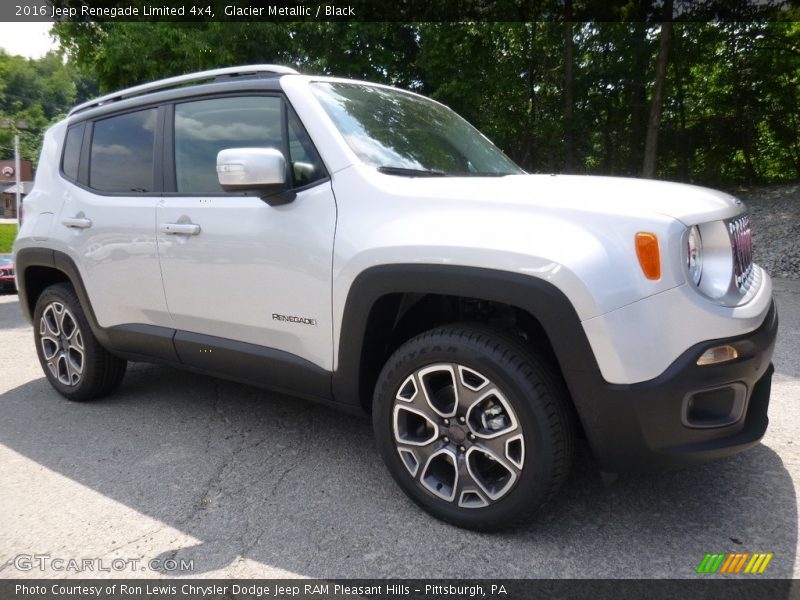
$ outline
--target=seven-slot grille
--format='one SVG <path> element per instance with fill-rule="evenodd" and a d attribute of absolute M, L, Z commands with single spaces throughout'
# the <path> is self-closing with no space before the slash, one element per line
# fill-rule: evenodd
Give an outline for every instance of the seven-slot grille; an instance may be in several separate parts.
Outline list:
<path fill-rule="evenodd" d="M 13 274 L 13 269 L 9 268 L 0 268 L 0 276 L 12 276 Z"/>
<path fill-rule="evenodd" d="M 753 259 L 753 249 L 751 228 L 749 215 L 743 215 L 728 222 L 728 227 L 732 248 L 734 267 L 734 277 L 737 288 L 742 288 L 748 281 L 752 271 Z"/>

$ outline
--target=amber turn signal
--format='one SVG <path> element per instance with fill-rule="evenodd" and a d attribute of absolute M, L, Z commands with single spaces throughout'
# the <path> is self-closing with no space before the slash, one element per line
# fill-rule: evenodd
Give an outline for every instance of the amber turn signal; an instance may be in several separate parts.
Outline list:
<path fill-rule="evenodd" d="M 635 237 L 636 251 L 639 263 L 646 278 L 652 280 L 658 280 L 661 276 L 660 254 L 658 240 L 656 234 L 645 232 L 638 232 Z"/>

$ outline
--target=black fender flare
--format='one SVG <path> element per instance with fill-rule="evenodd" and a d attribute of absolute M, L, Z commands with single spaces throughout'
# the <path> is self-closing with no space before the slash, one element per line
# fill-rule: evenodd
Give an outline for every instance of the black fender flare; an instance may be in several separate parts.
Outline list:
<path fill-rule="evenodd" d="M 348 293 L 342 317 L 339 339 L 337 368 L 332 378 L 333 394 L 339 403 L 360 404 L 365 391 L 361 389 L 361 366 L 363 345 L 371 309 L 377 301 L 388 294 L 409 293 L 451 295 L 504 303 L 525 311 L 537 320 L 546 332 L 567 384 L 573 390 L 571 382 L 586 372 L 599 373 L 599 368 L 576 310 L 567 296 L 553 284 L 542 279 L 527 275 L 505 271 L 465 266 L 422 264 L 394 264 L 372 267 L 365 270 L 356 277 Z"/>

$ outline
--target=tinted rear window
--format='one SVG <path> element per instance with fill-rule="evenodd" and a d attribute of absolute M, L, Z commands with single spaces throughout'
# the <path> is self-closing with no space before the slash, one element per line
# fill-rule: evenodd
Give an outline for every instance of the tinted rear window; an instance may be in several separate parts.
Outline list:
<path fill-rule="evenodd" d="M 85 127 L 85 123 L 81 123 L 69 128 L 67 133 L 64 145 L 64 150 L 62 166 L 64 174 L 68 177 L 75 180 L 78 178 L 78 169 L 81 149 Z"/>
<path fill-rule="evenodd" d="M 111 192 L 153 192 L 154 137 L 157 110 L 153 108 L 117 116 L 95 122 L 92 139 L 89 184 L 94 189 Z"/>

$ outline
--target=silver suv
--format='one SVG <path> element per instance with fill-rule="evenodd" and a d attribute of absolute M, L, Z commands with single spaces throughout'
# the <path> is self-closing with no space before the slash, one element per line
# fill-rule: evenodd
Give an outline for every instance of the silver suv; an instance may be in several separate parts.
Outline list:
<path fill-rule="evenodd" d="M 366 82 L 302 75 L 284 67 L 263 65 L 201 72 L 126 89 L 78 106 L 46 133 L 35 185 L 24 206 L 25 220 L 14 248 L 20 301 L 33 325 L 38 358 L 51 385 L 67 399 L 85 401 L 108 394 L 122 382 L 128 360 L 159 362 L 282 391 L 350 411 L 372 414 L 377 446 L 392 476 L 411 499 L 439 518 L 468 528 L 489 530 L 521 524 L 558 490 L 568 473 L 575 437 L 584 437 L 603 471 L 671 467 L 731 454 L 756 444 L 765 432 L 777 321 L 768 274 L 752 262 L 750 224 L 742 202 L 724 193 L 686 185 L 632 179 L 526 174 L 467 122 L 441 104 L 412 93 Z"/>

